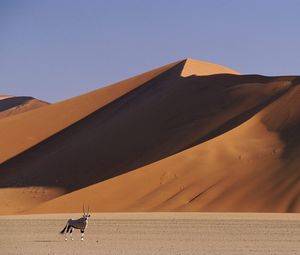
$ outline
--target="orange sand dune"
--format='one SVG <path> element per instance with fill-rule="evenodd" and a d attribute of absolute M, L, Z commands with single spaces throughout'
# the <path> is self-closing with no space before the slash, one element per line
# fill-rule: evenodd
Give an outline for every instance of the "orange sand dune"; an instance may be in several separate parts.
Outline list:
<path fill-rule="evenodd" d="M 9 155 L 17 155 L 0 165 L 0 198 L 4 205 L 0 210 L 2 214 L 26 212 L 35 212 L 39 213 L 77 211 L 79 203 L 89 203 L 94 211 L 298 211 L 297 193 L 298 171 L 298 130 L 300 122 L 299 101 L 299 77 L 267 77 L 256 75 L 236 75 L 229 69 L 216 66 L 215 75 L 211 64 L 206 65 L 190 59 L 170 65 L 146 75 L 142 75 L 89 94 L 23 114 L 16 122 L 18 115 L 0 120 L 0 131 L 3 124 L 9 126 L 4 120 L 11 120 L 13 124 L 29 121 L 34 115 L 37 123 L 47 130 L 31 143 L 25 143 L 28 149 L 22 153 L 17 142 L 13 145 Z M 48 118 L 44 125 L 36 112 L 45 113 Z M 84 107 L 85 102 L 82 98 L 95 98 L 93 102 Z M 71 117 L 62 122 L 64 113 L 70 113 Z M 79 114 L 74 110 L 82 107 L 85 109 Z M 28 132 L 34 134 L 30 125 L 28 123 Z M 60 121 L 51 127 L 52 120 Z M 204 76 L 203 70 L 213 75 Z M 21 142 L 26 141 L 21 134 Z"/>
<path fill-rule="evenodd" d="M 300 86 L 292 88 L 285 94 L 241 125 L 220 136 L 159 161 L 130 172 L 62 196 L 40 205 L 28 212 L 33 213 L 58 212 L 76 212 L 79 204 L 85 203 L 91 205 L 94 211 L 197 211 L 272 212 L 299 212 L 300 208 L 299 194 L 300 190 L 299 181 L 299 151 L 299 133 L 294 131 L 300 128 L 300 117 L 299 106 Z"/>
<path fill-rule="evenodd" d="M 38 109 L 32 112 L 28 112 L 21 115 L 12 116 L 11 118 L 0 119 L 0 146 L 1 150 L 0 159 L 0 163 L 3 162 L 51 136 L 88 115 L 119 97 L 127 93 L 131 90 L 137 87 L 177 64 L 177 62 L 165 66 L 117 83 L 112 85 L 86 94 Z"/>
<path fill-rule="evenodd" d="M 31 97 L 20 97 L 4 96 L 0 96 L 0 119 L 21 113 L 25 112 L 48 105 L 49 104 L 45 102 Z"/>

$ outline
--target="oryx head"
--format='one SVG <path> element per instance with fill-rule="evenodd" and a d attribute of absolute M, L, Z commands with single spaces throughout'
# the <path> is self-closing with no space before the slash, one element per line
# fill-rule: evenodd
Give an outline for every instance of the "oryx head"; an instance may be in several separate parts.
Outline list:
<path fill-rule="evenodd" d="M 87 213 L 85 212 L 85 208 L 83 203 L 83 218 L 87 220 L 88 220 L 88 219 L 91 215 L 89 213 L 89 205 L 88 208 Z"/>

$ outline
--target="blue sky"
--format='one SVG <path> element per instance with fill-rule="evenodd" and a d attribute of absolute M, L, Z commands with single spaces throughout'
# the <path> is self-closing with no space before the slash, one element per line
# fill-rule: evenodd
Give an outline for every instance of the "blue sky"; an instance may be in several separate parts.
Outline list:
<path fill-rule="evenodd" d="M 281 75 L 300 74 L 300 35 L 299 31 L 300 17 L 300 1 L 294 0 L 279 1 L 275 0 L 212 0 L 202 1 L 154 0 L 150 1 L 142 0 L 97 1 L 91 0 L 0 0 L 0 94 L 21 95 L 30 95 L 51 102 L 63 100 L 132 76 L 159 66 L 188 57 L 221 64 L 243 73 L 257 73 L 267 75 Z"/>

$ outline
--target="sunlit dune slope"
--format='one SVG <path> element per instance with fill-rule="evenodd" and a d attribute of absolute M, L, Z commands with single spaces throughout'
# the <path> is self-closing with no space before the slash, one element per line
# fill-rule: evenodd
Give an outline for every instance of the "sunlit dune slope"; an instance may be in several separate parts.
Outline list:
<path fill-rule="evenodd" d="M 223 73 L 238 74 L 240 74 L 239 73 L 229 68 L 219 65 L 211 63 L 201 61 L 190 58 L 187 58 L 181 72 L 181 76 L 186 77 L 192 75 L 198 75 L 196 76 L 204 75 L 223 74 Z"/>

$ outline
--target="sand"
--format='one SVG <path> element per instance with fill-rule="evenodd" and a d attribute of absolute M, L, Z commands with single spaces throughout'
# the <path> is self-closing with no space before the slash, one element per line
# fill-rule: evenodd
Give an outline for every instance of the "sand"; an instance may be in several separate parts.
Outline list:
<path fill-rule="evenodd" d="M 286 255 L 297 254 L 300 248 L 300 216 L 287 214 L 237 214 L 165 213 L 151 214 L 92 214 L 85 236 L 85 240 L 81 243 L 78 232 L 74 232 L 74 241 L 64 241 L 63 236 L 58 233 L 63 227 L 70 215 L 37 215 L 0 217 L 0 253 L 8 255 L 19 254 L 90 254 L 145 254 L 179 254 L 183 255 L 204 254 L 214 255 L 218 254 L 235 255 L 242 254 L 261 255 L 282 254 Z M 76 218 L 78 215 L 71 215 Z"/>
<path fill-rule="evenodd" d="M 221 74 L 226 73 L 235 74 L 239 74 L 238 72 L 229 68 L 219 65 L 202 61 L 196 60 L 191 58 L 187 58 L 185 62 L 185 64 L 181 72 L 181 76 L 183 77 L 187 77 L 193 75 L 201 76 L 206 75 Z"/>
<path fill-rule="evenodd" d="M 215 212 L 300 212 L 299 192 L 299 131 L 300 126 L 299 77 L 268 77 L 257 75 L 240 75 L 227 68 L 188 59 L 162 67 L 141 75 L 84 95 L 0 120 L 0 131 L 3 135 L 0 158 L 7 160 L 0 165 L 0 198 L 3 205 L 0 209 L 0 214 L 78 212 L 78 204 L 89 204 L 95 212 L 150 212 L 165 211 L 188 212 L 198 211 Z"/>
<path fill-rule="evenodd" d="M 34 111 L 23 113 L 25 114 L 9 117 L 11 118 L 0 119 L 0 134 L 1 138 L 0 143 L 1 152 L 0 157 L 0 163 L 5 161 L 15 156 L 64 129 L 102 107 L 120 97 L 156 76 L 178 64 L 178 62 L 175 62 L 161 67 L 142 74 L 94 91 L 50 105 Z"/>
<path fill-rule="evenodd" d="M 20 97 L 4 96 L 0 96 L 0 119 L 12 116 L 18 114 L 33 110 L 47 105 L 50 103 L 36 99 L 32 97 Z"/>
<path fill-rule="evenodd" d="M 5 99 L 12 97 L 13 96 L 7 95 L 0 95 L 0 100 Z"/>

